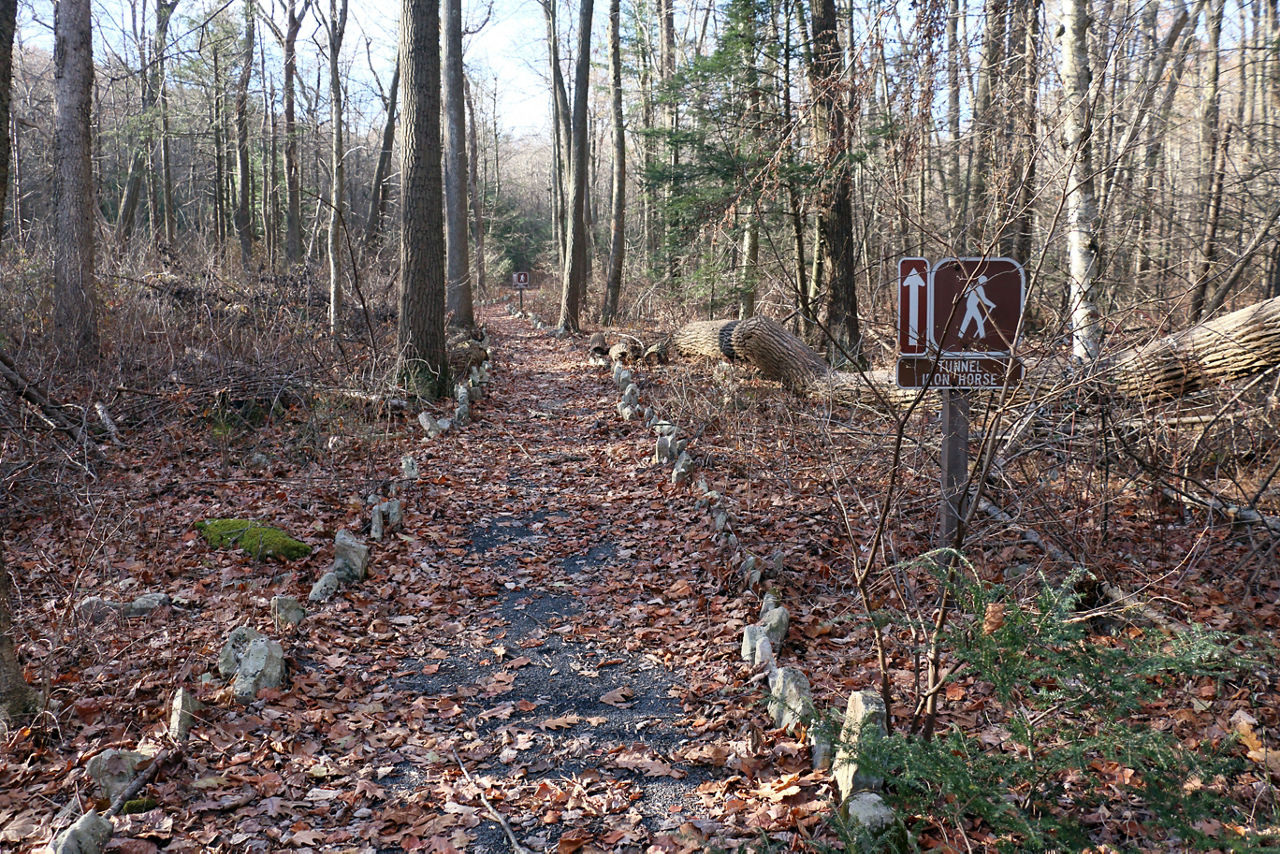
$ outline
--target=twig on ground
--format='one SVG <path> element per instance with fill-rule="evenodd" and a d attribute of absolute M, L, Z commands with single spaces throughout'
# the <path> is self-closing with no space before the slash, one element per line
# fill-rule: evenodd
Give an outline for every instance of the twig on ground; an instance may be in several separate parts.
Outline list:
<path fill-rule="evenodd" d="M 499 824 L 509 841 L 515 854 L 534 854 L 531 850 L 519 842 L 506 819 L 496 810 L 472 777 L 455 749 L 452 754 L 468 782 L 477 785 L 479 796 L 492 819 Z"/>

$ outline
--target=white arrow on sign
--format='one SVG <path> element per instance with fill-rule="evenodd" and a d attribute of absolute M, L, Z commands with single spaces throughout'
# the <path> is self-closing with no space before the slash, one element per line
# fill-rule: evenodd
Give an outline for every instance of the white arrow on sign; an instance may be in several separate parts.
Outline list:
<path fill-rule="evenodd" d="M 913 348 L 919 345 L 921 321 L 921 289 L 926 288 L 928 284 L 917 269 L 913 268 L 901 284 L 908 289 L 908 342 Z"/>

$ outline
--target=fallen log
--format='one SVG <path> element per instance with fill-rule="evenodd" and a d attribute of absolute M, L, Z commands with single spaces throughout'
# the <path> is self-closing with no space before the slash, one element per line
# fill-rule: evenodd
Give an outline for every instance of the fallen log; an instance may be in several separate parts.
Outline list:
<path fill-rule="evenodd" d="M 1178 398 L 1220 383 L 1255 375 L 1280 365 L 1280 296 L 1135 347 L 1126 348 L 1100 360 L 1084 379 L 1097 396 L 1147 400 Z M 746 320 L 696 321 L 677 329 L 672 338 L 679 355 L 747 361 L 767 377 L 794 391 L 847 404 L 868 403 L 899 405 L 912 399 L 916 392 L 897 388 L 891 371 L 839 372 L 832 370 L 817 352 L 772 319 L 757 316 Z M 1018 398 L 1039 396 L 1071 376 L 1052 360 L 1030 366 Z"/>

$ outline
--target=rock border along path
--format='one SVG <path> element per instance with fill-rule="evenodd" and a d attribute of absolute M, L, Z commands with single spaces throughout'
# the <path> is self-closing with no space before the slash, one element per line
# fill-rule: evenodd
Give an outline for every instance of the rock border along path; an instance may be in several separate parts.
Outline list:
<path fill-rule="evenodd" d="M 405 488 L 404 538 L 411 541 L 393 574 L 415 608 L 395 618 L 403 628 L 400 647 L 412 651 L 386 689 L 413 699 L 404 737 L 382 768 L 386 820 L 404 820 L 406 808 L 422 809 L 411 838 L 433 834 L 479 851 L 509 850 L 511 836 L 532 850 L 594 846 L 595 850 L 643 850 L 653 844 L 673 850 L 700 850 L 707 840 L 727 836 L 711 816 L 707 792 L 724 791 L 739 774 L 729 753 L 710 762 L 690 745 L 708 724 L 681 660 L 705 657 L 708 638 L 718 637 L 730 662 L 738 624 L 697 595 L 693 565 L 669 567 L 671 542 L 653 536 L 655 509 L 664 502 L 650 461 L 635 456 L 635 427 L 619 422 L 595 372 L 584 370 L 578 349 L 515 320 L 488 320 L 501 342 L 491 399 L 464 431 L 427 440 L 413 452 L 421 478 Z M 701 615 L 686 606 L 702 599 Z M 370 573 L 380 574 L 376 555 Z"/>

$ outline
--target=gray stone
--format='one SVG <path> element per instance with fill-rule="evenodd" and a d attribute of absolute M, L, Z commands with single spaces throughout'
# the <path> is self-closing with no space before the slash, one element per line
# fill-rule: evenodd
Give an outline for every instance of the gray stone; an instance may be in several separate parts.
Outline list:
<path fill-rule="evenodd" d="M 621 368 L 615 371 L 614 377 L 616 386 L 620 392 L 625 390 L 627 386 L 633 384 L 633 374 L 631 370 L 625 368 Z"/>
<path fill-rule="evenodd" d="M 98 854 L 113 835 L 113 826 L 111 821 L 101 816 L 95 811 L 90 811 L 82 816 L 72 825 L 57 835 L 49 849 L 54 854 Z"/>
<path fill-rule="evenodd" d="M 342 579 L 334 572 L 327 572 L 314 583 L 308 597 L 309 601 L 316 602 L 324 602 L 332 597 L 342 585 Z"/>
<path fill-rule="evenodd" d="M 466 427 L 471 421 L 471 409 L 469 401 L 460 401 L 455 408 L 453 422 L 460 427 Z"/>
<path fill-rule="evenodd" d="M 730 524 L 730 517 L 728 513 L 722 509 L 718 509 L 713 514 L 713 525 L 715 532 L 723 531 Z"/>
<path fill-rule="evenodd" d="M 171 604 L 171 599 L 167 593 L 158 592 L 145 594 L 136 598 L 124 608 L 123 613 L 125 617 L 139 617 L 144 616 L 160 608 Z"/>
<path fill-rule="evenodd" d="M 855 792 L 866 790 L 878 790 L 883 782 L 880 778 L 862 773 L 857 763 L 859 741 L 866 737 L 883 736 L 886 731 L 886 710 L 883 700 L 877 691 L 870 690 L 853 691 L 849 699 L 835 755 L 833 775 L 842 797 L 847 798 Z"/>
<path fill-rule="evenodd" d="M 771 592 L 766 592 L 762 598 L 762 602 L 760 610 L 760 617 L 763 618 L 765 614 L 771 611 L 775 608 L 779 607 L 779 602 L 776 595 Z"/>
<path fill-rule="evenodd" d="M 806 677 L 799 669 L 792 667 L 782 667 L 770 673 L 770 695 L 768 701 L 768 711 L 777 726 L 785 730 L 792 730 L 798 725 L 810 721 L 815 713 L 811 689 Z"/>
<path fill-rule="evenodd" d="M 865 828 L 872 832 L 878 833 L 892 825 L 896 819 L 895 813 L 879 794 L 872 792 L 858 792 L 846 800 L 841 806 L 839 812 L 842 819 L 852 826 Z"/>
<path fill-rule="evenodd" d="M 428 439 L 434 439 L 451 428 L 453 423 L 451 419 L 436 419 L 429 411 L 423 411 L 418 418 L 420 424 L 423 428 Z"/>
<path fill-rule="evenodd" d="M 250 468 L 259 469 L 267 468 L 270 464 L 270 458 L 262 452 L 255 452 L 247 459 L 247 464 Z"/>
<path fill-rule="evenodd" d="M 196 714 L 203 708 L 203 704 L 198 701 L 193 693 L 181 686 L 175 693 L 171 702 L 168 729 L 169 737 L 176 741 L 181 741 L 185 739 L 194 723 Z"/>
<path fill-rule="evenodd" d="M 763 628 L 758 625 L 748 625 L 744 629 L 741 647 L 741 659 L 754 665 L 757 663 L 756 652 L 758 641 L 765 636 Z"/>
<path fill-rule="evenodd" d="M 655 452 L 652 460 L 654 464 L 664 464 L 670 461 L 672 457 L 669 437 L 659 436 L 655 443 Z"/>
<path fill-rule="evenodd" d="M 95 782 L 107 801 L 112 803 L 128 787 L 139 774 L 138 766 L 150 760 L 151 756 L 145 753 L 111 748 L 97 754 L 88 761 L 85 772 Z"/>
<path fill-rule="evenodd" d="M 76 609 L 77 613 L 83 618 L 94 624 L 100 623 L 110 618 L 121 616 L 127 607 L 125 603 L 108 600 L 98 596 L 90 596 L 79 603 Z"/>
<path fill-rule="evenodd" d="M 620 401 L 616 406 L 619 415 L 623 421 L 630 421 L 636 416 L 637 410 L 635 406 L 628 404 L 624 401 Z"/>
<path fill-rule="evenodd" d="M 639 388 L 633 381 L 627 385 L 623 391 L 621 399 L 626 404 L 634 407 L 639 403 Z"/>
<path fill-rule="evenodd" d="M 272 599 L 270 605 L 270 612 L 277 629 L 282 629 L 300 624 L 306 615 L 305 607 L 294 597 L 276 595 Z"/>
<path fill-rule="evenodd" d="M 403 523 L 403 502 L 399 499 L 394 498 L 386 501 L 382 505 L 385 516 L 386 527 L 390 530 L 395 530 Z"/>
<path fill-rule="evenodd" d="M 673 440 L 678 433 L 678 426 L 669 421 L 661 420 L 651 426 L 657 436 L 667 436 L 672 438 Z"/>
<path fill-rule="evenodd" d="M 690 476 L 692 468 L 692 460 L 687 453 L 682 453 L 677 459 L 672 469 L 671 481 L 673 485 L 679 485 L 687 482 Z"/>
<path fill-rule="evenodd" d="M 834 747 L 831 731 L 826 725 L 809 728 L 809 740 L 811 752 L 812 766 L 815 771 L 828 771 L 831 767 Z"/>
<path fill-rule="evenodd" d="M 771 642 L 775 648 L 780 648 L 785 638 L 789 623 L 789 614 L 785 608 L 779 606 L 771 609 L 765 613 L 760 622 Z"/>
<path fill-rule="evenodd" d="M 252 641 L 261 637 L 259 632 L 248 626 L 239 626 L 231 631 L 220 653 L 218 661 L 218 672 L 225 679 L 229 679 L 237 672 L 246 649 Z"/>
<path fill-rule="evenodd" d="M 243 704 L 252 703 L 261 689 L 278 687 L 283 681 L 285 673 L 285 667 L 282 647 L 277 641 L 261 636 L 251 641 L 245 650 L 232 688 L 234 699 Z"/>
<path fill-rule="evenodd" d="M 370 527 L 370 538 L 376 541 L 381 541 L 384 536 L 384 522 L 382 505 L 374 505 L 371 512 Z"/>
<path fill-rule="evenodd" d="M 335 537 L 335 555 L 332 569 L 344 582 L 351 583 L 362 580 L 366 577 L 369 560 L 369 546 L 361 542 L 352 534 L 345 530 L 339 530 Z"/>
<path fill-rule="evenodd" d="M 401 457 L 400 463 L 402 476 L 409 480 L 416 481 L 420 476 L 420 470 L 415 457 L 411 454 L 406 454 Z"/>
<path fill-rule="evenodd" d="M 761 636 L 757 638 L 754 654 L 754 658 L 756 666 L 764 666 L 771 679 L 777 670 L 776 661 L 771 644 L 767 636 Z"/>

